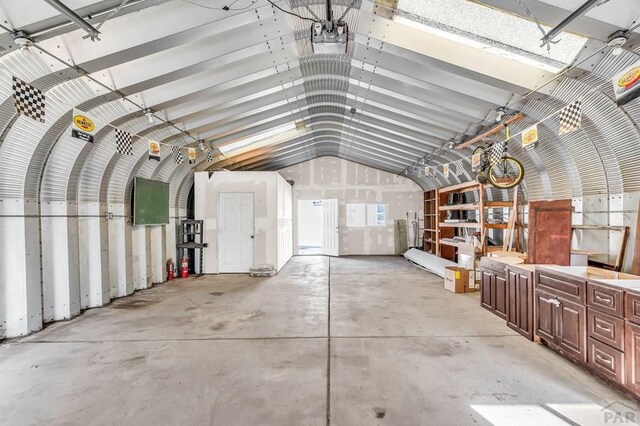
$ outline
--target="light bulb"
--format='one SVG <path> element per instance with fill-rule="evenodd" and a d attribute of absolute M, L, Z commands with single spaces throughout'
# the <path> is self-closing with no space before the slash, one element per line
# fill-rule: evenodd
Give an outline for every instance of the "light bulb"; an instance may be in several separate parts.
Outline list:
<path fill-rule="evenodd" d="M 150 124 L 153 125 L 155 124 L 155 117 L 153 111 L 149 108 L 145 108 L 143 111 L 144 114 Z"/>
<path fill-rule="evenodd" d="M 612 54 L 615 56 L 619 56 L 623 51 L 623 48 L 619 46 L 617 47 L 616 47 L 612 50 Z"/>

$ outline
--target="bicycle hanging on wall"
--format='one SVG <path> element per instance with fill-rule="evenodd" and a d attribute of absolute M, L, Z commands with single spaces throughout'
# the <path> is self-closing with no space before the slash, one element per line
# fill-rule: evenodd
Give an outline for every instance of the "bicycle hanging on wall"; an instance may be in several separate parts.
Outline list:
<path fill-rule="evenodd" d="M 474 150 L 472 160 L 472 170 L 477 173 L 476 180 L 483 185 L 489 183 L 493 186 L 499 189 L 511 189 L 518 185 L 524 177 L 524 168 L 521 162 L 514 158 L 508 155 L 508 141 L 496 143 L 483 147 L 479 147 Z"/>

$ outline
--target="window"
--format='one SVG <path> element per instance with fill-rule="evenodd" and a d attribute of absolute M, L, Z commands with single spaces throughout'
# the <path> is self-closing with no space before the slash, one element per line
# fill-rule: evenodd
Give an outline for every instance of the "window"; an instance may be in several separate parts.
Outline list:
<path fill-rule="evenodd" d="M 377 227 L 386 226 L 386 204 L 347 203 L 347 227 Z"/>
<path fill-rule="evenodd" d="M 587 41 L 587 38 L 564 30 L 549 50 L 539 42 L 542 34 L 536 22 L 496 8 L 483 5 L 482 2 L 461 0 L 399 0 L 393 20 L 426 32 L 534 66 L 538 68 L 556 73 L 572 62 Z M 543 29 L 548 32 L 550 27 L 542 25 Z"/>

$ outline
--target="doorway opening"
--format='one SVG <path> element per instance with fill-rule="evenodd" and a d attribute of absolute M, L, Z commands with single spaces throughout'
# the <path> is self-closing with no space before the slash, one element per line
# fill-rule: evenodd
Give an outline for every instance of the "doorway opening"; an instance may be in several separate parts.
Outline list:
<path fill-rule="evenodd" d="M 338 207 L 338 199 L 328 199 L 326 200 L 298 200 L 298 254 L 303 255 L 318 255 L 322 254 L 334 256 L 338 256 L 339 252 Z"/>

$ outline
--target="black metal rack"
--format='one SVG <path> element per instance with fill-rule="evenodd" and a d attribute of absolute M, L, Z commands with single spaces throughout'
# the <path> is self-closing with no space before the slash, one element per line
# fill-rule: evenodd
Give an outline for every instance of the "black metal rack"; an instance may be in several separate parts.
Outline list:
<path fill-rule="evenodd" d="M 203 238 L 203 220 L 182 220 L 180 226 L 180 234 L 179 241 L 176 246 L 180 256 L 178 262 L 179 263 L 182 258 L 192 259 L 190 252 L 195 254 L 195 249 L 200 249 L 200 254 L 199 258 L 200 266 L 198 276 L 203 275 L 203 248 L 207 247 L 207 243 L 204 243 Z M 195 264 L 193 264 L 194 270 L 195 272 Z"/>

